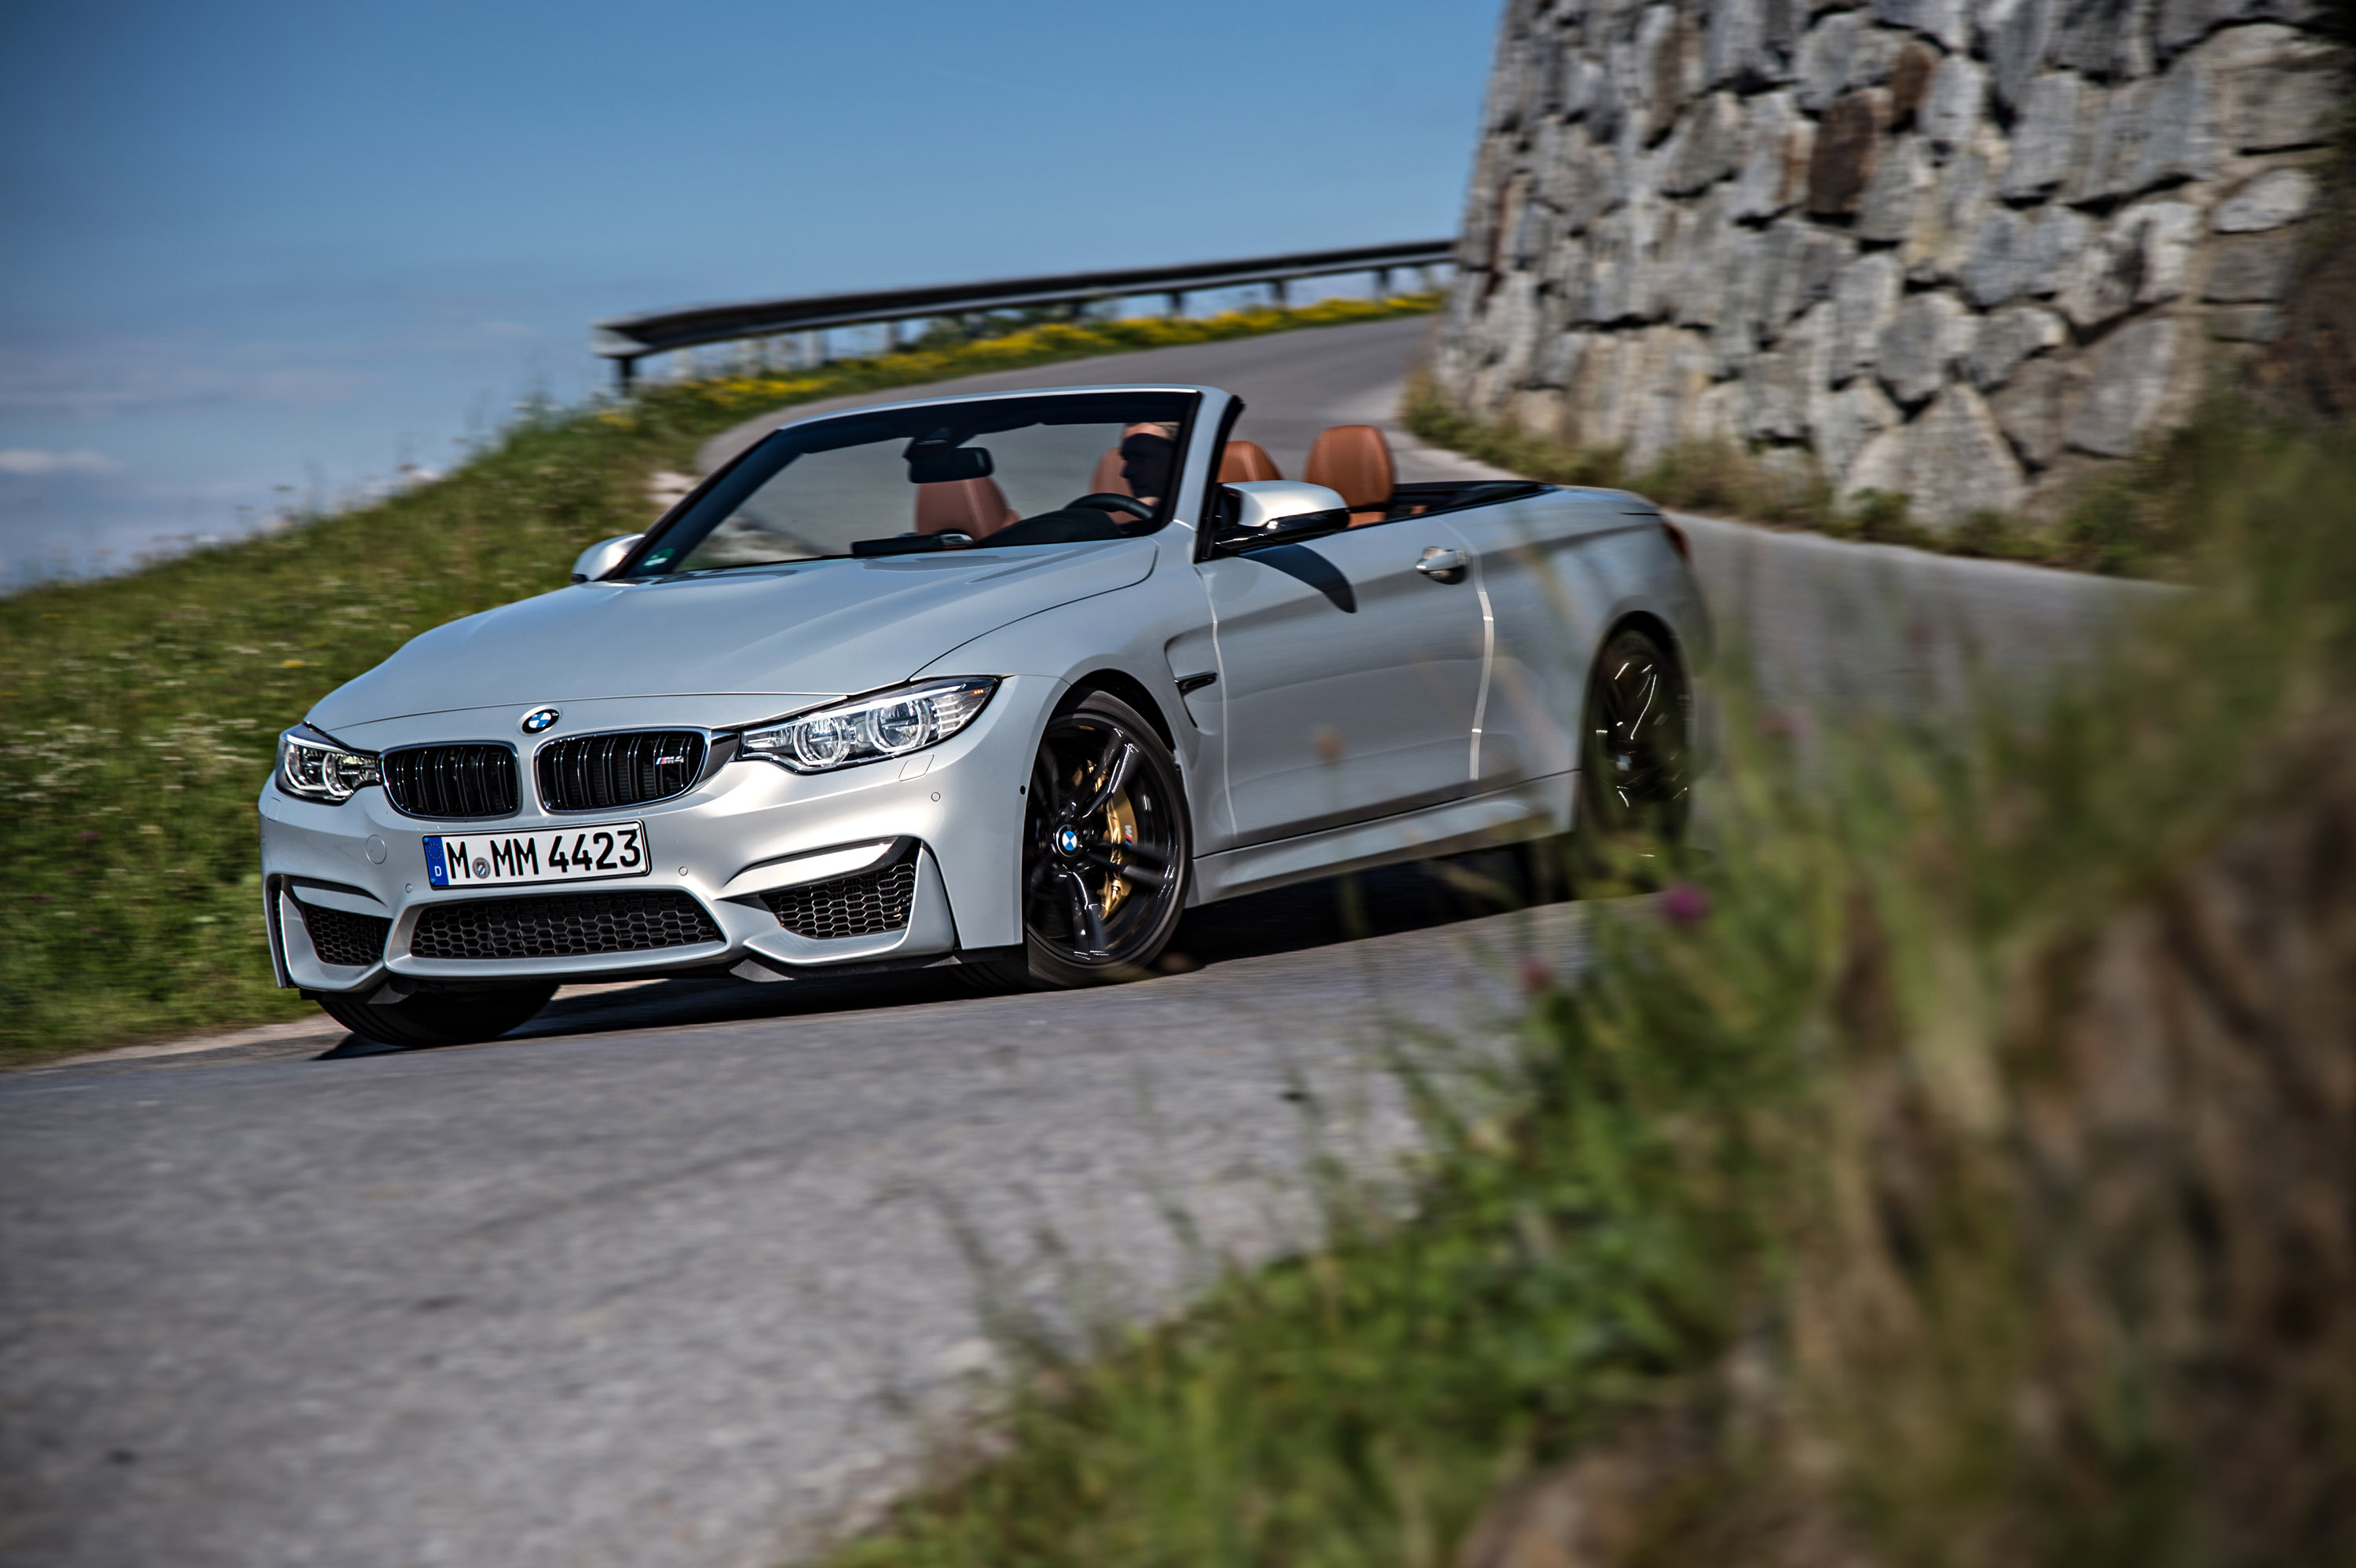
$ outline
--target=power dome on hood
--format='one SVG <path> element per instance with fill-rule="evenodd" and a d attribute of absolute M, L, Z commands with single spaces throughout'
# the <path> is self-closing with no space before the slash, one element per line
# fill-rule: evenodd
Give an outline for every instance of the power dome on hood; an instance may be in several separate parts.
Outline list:
<path fill-rule="evenodd" d="M 818 561 L 634 583 L 584 583 L 453 622 L 418 636 L 378 667 L 329 694 L 312 711 L 311 721 L 326 729 L 456 709 L 688 694 L 851 693 L 894 684 L 966 642 L 1027 615 L 1141 581 L 1157 558 L 1153 540 L 1133 539 L 1044 549 Z"/>

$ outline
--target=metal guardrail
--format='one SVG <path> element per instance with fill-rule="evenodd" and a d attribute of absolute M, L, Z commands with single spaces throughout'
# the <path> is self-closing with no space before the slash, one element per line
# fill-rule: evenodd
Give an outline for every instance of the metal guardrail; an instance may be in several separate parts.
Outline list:
<path fill-rule="evenodd" d="M 1441 240 L 1156 268 L 1073 273 L 980 283 L 819 295 L 656 312 L 598 322 L 593 331 L 593 352 L 616 362 L 619 386 L 629 389 L 637 359 L 655 354 L 715 343 L 996 310 L 1085 304 L 1153 294 L 1166 295 L 1172 315 L 1183 314 L 1188 293 L 1258 284 L 1272 284 L 1281 304 L 1285 283 L 1297 280 L 1365 272 L 1374 275 L 1378 292 L 1388 293 L 1390 272 L 1406 267 L 1424 271 L 1453 261 L 1456 240 Z"/>

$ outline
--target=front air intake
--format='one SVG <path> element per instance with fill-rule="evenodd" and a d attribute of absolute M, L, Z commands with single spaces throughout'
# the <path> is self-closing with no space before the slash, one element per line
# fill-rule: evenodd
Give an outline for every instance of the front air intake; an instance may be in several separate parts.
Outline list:
<path fill-rule="evenodd" d="M 296 903 L 315 953 L 323 964 L 350 967 L 367 967 L 381 960 L 391 922 L 388 918 L 375 917 L 300 902 Z"/>
<path fill-rule="evenodd" d="M 537 752 L 536 772 L 542 805 L 553 812 L 602 811 L 668 799 L 690 791 L 701 774 L 706 754 L 706 738 L 695 731 L 650 731 L 567 738 L 546 744 Z"/>
<path fill-rule="evenodd" d="M 912 844 L 894 864 L 853 875 L 768 891 L 760 896 L 787 932 L 814 940 L 834 940 L 886 933 L 905 928 L 909 921 L 916 872 L 916 852 Z"/>
<path fill-rule="evenodd" d="M 387 752 L 380 759 L 382 784 L 393 806 L 407 816 L 441 820 L 508 816 L 518 811 L 519 795 L 515 754 L 503 744 L 478 743 L 430 745 Z"/>
<path fill-rule="evenodd" d="M 691 895 L 679 891 L 650 890 L 473 901 L 429 906 L 422 914 L 409 942 L 409 955 L 414 958 L 482 960 L 589 956 L 640 952 L 720 943 L 723 936 L 707 912 Z"/>

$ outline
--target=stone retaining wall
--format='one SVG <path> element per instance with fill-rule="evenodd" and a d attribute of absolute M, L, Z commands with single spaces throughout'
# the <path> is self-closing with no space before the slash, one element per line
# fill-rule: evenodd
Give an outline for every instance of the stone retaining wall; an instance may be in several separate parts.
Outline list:
<path fill-rule="evenodd" d="M 1640 469 L 1683 441 L 1735 438 L 1786 462 L 1814 462 L 1842 488 L 1907 492 L 1920 521 L 1948 527 L 1976 509 L 2032 510 L 2072 475 L 2122 457 L 2188 409 L 2208 377 L 2272 338 L 2346 98 L 2348 54 L 2322 32 L 2319 0 L 1508 0 L 1469 205 L 1458 281 L 1433 369 L 1441 389 L 1472 409 L 1580 445 L 1621 447 Z"/>

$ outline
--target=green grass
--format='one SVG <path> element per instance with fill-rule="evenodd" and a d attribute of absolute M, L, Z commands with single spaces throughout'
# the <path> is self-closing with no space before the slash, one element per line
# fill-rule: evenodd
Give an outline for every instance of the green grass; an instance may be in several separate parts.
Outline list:
<path fill-rule="evenodd" d="M 2148 1067 L 2094 1092 L 2071 1075 L 2135 1035 L 2093 1000 L 2120 953 L 2160 955 L 2138 997 L 2211 984 L 2147 937 L 2156 911 L 2194 923 L 2286 919 L 2279 944 L 2323 942 L 2356 903 L 2356 857 L 2342 844 L 2312 902 L 2263 914 L 2214 893 L 2231 835 L 2315 809 L 2309 780 L 2356 762 L 2356 461 L 2334 443 L 2214 413 L 2169 505 L 2205 583 L 2098 675 L 2033 716 L 1996 710 L 1961 738 L 1832 734 L 1800 765 L 1782 724 L 1734 720 L 1716 810 L 1720 856 L 1651 908 L 1600 912 L 1598 963 L 1575 982 L 1537 975 L 1510 1052 L 1398 1042 L 1431 1139 L 1411 1216 L 1337 1186 L 1329 1243 L 1309 1255 L 1231 1278 L 1178 1320 L 1059 1350 L 1051 1336 L 1012 1334 L 1020 1371 L 986 1439 L 940 1455 L 936 1482 L 831 1560 L 840 1567 L 1447 1564 L 1502 1483 L 1576 1454 L 1646 1453 L 1645 1432 L 1686 1423 L 1676 1481 L 1600 1499 L 1629 1523 L 1612 1563 L 2325 1563 L 2356 1547 L 2356 1325 L 2351 1060 L 2330 969 L 2235 1072 L 2342 1087 L 2323 1124 L 2285 1086 L 2268 1122 L 2195 1054 L 2174 1070 L 2211 1085 L 2114 1157 L 2101 1154 L 2122 1093 L 2153 1095 Z M 2324 1238 L 2292 1250 L 2327 1301 L 2283 1322 L 2244 1307 L 2271 1202 L 2303 1206 Z M 2323 1153 L 2306 1189 L 2219 1186 L 2262 1147 L 2308 1137 Z"/>
<path fill-rule="evenodd" d="M 103 581 L 44 587 L 0 599 L 0 699 L 10 721 L 0 752 L 0 848 L 10 868 L 11 891 L 0 902 L 0 1061 L 16 1061 L 178 1033 L 304 1016 L 309 1005 L 273 987 L 261 921 L 254 798 L 271 766 L 276 734 L 325 694 L 440 623 L 562 585 L 573 555 L 595 539 L 635 530 L 650 519 L 645 484 L 654 471 L 688 469 L 700 442 L 761 410 L 845 393 L 1065 359 L 1429 311 L 1427 297 L 1379 302 L 1337 300 L 1295 311 L 1252 310 L 1204 320 L 1141 319 L 1036 325 L 983 339 L 783 375 L 759 369 L 649 386 L 629 403 L 531 411 L 448 477 L 381 502 Z"/>

